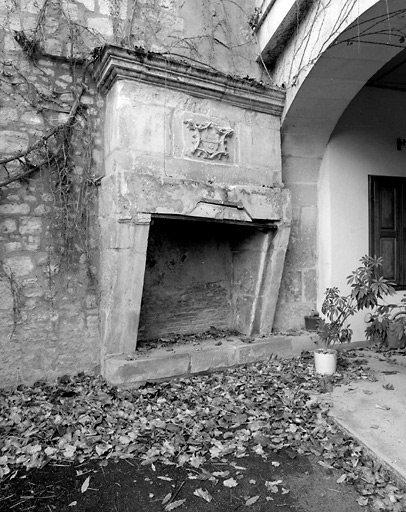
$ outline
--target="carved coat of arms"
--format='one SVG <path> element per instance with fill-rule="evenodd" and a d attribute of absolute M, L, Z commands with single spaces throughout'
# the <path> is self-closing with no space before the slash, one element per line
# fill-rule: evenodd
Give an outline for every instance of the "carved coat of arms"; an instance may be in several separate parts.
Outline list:
<path fill-rule="evenodd" d="M 217 159 L 221 160 L 222 157 L 229 158 L 229 153 L 227 147 L 227 139 L 233 134 L 234 130 L 229 127 L 221 127 L 214 123 L 210 122 L 199 124 L 190 120 L 184 121 L 184 122 L 193 133 L 192 136 L 192 147 L 190 150 L 190 154 L 203 158 L 212 160 Z"/>

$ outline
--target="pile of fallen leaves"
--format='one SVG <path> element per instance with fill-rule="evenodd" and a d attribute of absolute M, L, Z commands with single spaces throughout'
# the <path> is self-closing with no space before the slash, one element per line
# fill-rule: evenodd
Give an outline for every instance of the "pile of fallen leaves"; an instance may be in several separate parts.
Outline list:
<path fill-rule="evenodd" d="M 355 484 L 360 493 L 359 505 L 372 505 L 376 510 L 406 510 L 406 501 L 400 490 L 392 484 L 385 471 L 368 457 L 361 446 L 341 433 L 328 417 L 328 407 L 316 398 L 319 394 L 331 390 L 332 386 L 358 379 L 374 379 L 357 355 L 341 356 L 340 367 L 346 371 L 328 379 L 315 375 L 310 355 L 295 360 L 283 361 L 275 360 L 177 380 L 167 383 L 149 384 L 137 389 L 124 390 L 109 385 L 100 377 L 81 374 L 74 377 L 64 376 L 54 384 L 40 382 L 31 387 L 22 386 L 12 391 L 0 391 L 0 479 L 22 468 L 42 467 L 50 461 L 81 462 L 91 459 L 100 459 L 103 463 L 112 458 L 138 458 L 145 464 L 163 463 L 200 468 L 207 460 L 221 460 L 229 454 L 242 457 L 251 451 L 263 456 L 282 449 L 295 453 L 316 455 L 324 468 L 340 470 L 340 483 Z"/>

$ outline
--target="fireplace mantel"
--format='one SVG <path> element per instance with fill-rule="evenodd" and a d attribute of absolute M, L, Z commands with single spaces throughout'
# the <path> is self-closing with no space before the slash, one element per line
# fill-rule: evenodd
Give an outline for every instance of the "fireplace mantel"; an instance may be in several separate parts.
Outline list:
<path fill-rule="evenodd" d="M 191 64 L 188 60 L 146 51 L 140 48 L 131 50 L 113 46 L 107 46 L 104 50 L 95 72 L 95 77 L 99 90 L 105 95 L 118 80 L 133 80 L 174 90 L 181 91 L 199 98 L 218 100 L 230 103 L 235 106 L 251 110 L 281 116 L 285 100 L 285 91 L 277 86 L 270 86 L 253 79 L 228 75 L 215 71 L 210 68 Z"/>

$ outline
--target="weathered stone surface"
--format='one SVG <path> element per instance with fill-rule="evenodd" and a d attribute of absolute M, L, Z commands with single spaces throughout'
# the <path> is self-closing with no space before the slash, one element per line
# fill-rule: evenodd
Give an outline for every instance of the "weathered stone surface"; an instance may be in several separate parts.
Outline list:
<path fill-rule="evenodd" d="M 28 275 L 34 270 L 35 266 L 33 261 L 31 257 L 27 256 L 16 256 L 10 257 L 5 259 L 5 264 L 10 268 L 14 275 L 18 277 Z"/>
<path fill-rule="evenodd" d="M 20 220 L 20 225 L 19 230 L 20 234 L 25 235 L 36 235 L 42 232 L 42 221 L 40 218 L 36 217 L 31 217 L 33 218 L 24 218 Z"/>
<path fill-rule="evenodd" d="M 11 122 L 17 121 L 18 117 L 18 113 L 16 109 L 15 108 L 11 108 L 3 107 L 1 113 L 0 121 L 0 125 L 4 125 L 5 126 Z"/>
<path fill-rule="evenodd" d="M 166 357 L 160 357 L 156 359 L 146 358 L 141 358 L 127 361 L 125 357 L 113 357 L 106 359 L 104 375 L 109 382 L 113 384 L 128 386 L 143 382 L 157 379 L 174 377 L 188 374 L 190 366 L 190 358 L 188 354 L 177 354 Z"/>
<path fill-rule="evenodd" d="M 111 20 L 103 17 L 91 17 L 88 21 L 88 27 L 93 30 L 94 30 L 103 36 L 104 38 L 111 39 L 113 35 L 113 29 Z"/>
<path fill-rule="evenodd" d="M 2 149 L 2 153 L 7 156 L 15 154 L 27 149 L 29 142 L 29 138 L 27 134 L 21 132 L 6 130 L 0 132 L 0 146 Z"/>
<path fill-rule="evenodd" d="M 9 242 L 4 244 L 4 248 L 6 252 L 14 252 L 20 250 L 23 246 L 21 242 Z"/>
<path fill-rule="evenodd" d="M 82 4 L 85 8 L 92 12 L 96 11 L 95 10 L 95 0 L 77 0 L 77 1 L 78 4 Z"/>
<path fill-rule="evenodd" d="M 8 204 L 4 204 L 0 204 L 0 213 L 4 214 L 5 215 L 27 215 L 30 211 L 30 205 L 25 203 L 21 204 L 12 203 Z"/>
<path fill-rule="evenodd" d="M 204 347 L 199 351 L 190 350 L 190 373 L 196 373 L 203 372 L 214 369 L 230 367 L 238 364 L 237 351 L 235 346 L 224 343 L 224 347 L 205 349 Z"/>
<path fill-rule="evenodd" d="M 17 224 L 15 220 L 13 219 L 7 219 L 0 223 L 0 232 L 5 233 L 10 233 L 15 232 L 17 228 Z M 1 208 L 1 204 L 0 206 Z"/>

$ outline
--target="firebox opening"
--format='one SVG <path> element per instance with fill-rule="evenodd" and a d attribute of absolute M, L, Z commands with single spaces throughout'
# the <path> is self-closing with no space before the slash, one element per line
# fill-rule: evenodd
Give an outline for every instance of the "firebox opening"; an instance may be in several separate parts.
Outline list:
<path fill-rule="evenodd" d="M 139 342 L 161 337 L 171 333 L 184 334 L 193 334 L 205 332 L 213 326 L 219 329 L 235 329 L 248 335 L 248 327 L 261 279 L 261 271 L 265 240 L 273 228 L 272 225 L 241 223 L 209 222 L 205 219 L 181 217 L 166 218 L 158 214 L 152 221 L 149 234 L 138 337 Z"/>

